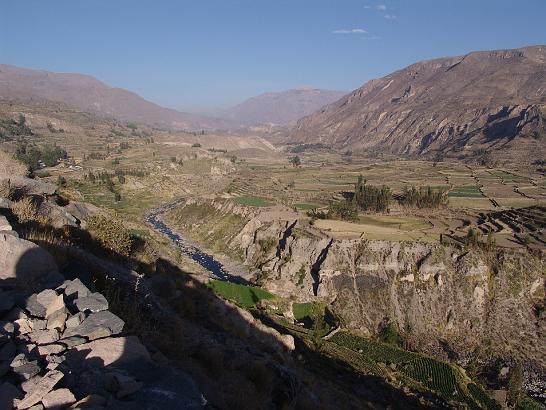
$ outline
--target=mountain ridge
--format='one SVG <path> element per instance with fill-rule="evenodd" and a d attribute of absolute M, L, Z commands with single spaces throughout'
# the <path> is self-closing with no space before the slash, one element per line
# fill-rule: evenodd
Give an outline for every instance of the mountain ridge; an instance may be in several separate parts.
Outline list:
<path fill-rule="evenodd" d="M 335 147 L 401 155 L 442 154 L 452 154 L 477 147 L 486 149 L 515 148 L 510 145 L 516 137 L 527 146 L 530 153 L 545 145 L 539 141 L 521 141 L 524 136 L 542 136 L 546 130 L 546 46 L 532 46 L 519 49 L 514 49 L 472 52 L 465 55 L 435 59 L 418 62 L 378 79 L 371 80 L 339 100 L 300 120 L 288 138 L 294 142 L 321 142 Z"/>
<path fill-rule="evenodd" d="M 346 91 L 327 90 L 309 86 L 303 86 L 279 92 L 266 92 L 256 96 L 249 98 L 233 107 L 228 109 L 221 114 L 223 118 L 249 125 L 269 123 L 285 125 L 294 122 L 303 117 L 310 114 L 324 106 L 337 100 L 346 94 Z"/>
<path fill-rule="evenodd" d="M 0 96 L 24 100 L 41 99 L 64 103 L 68 105 L 79 109 L 97 114 L 115 117 L 123 120 L 139 122 L 176 129 L 216 129 L 230 126 L 227 121 L 182 112 L 160 106 L 143 98 L 134 92 L 121 88 L 111 86 L 87 74 L 73 73 L 57 73 L 44 70 L 29 69 L 6 64 L 0 64 Z"/>

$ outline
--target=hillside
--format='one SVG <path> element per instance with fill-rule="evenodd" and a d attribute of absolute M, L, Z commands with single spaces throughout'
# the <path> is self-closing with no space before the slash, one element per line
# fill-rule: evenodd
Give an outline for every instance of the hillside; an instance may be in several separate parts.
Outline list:
<path fill-rule="evenodd" d="M 192 114 L 185 113 L 162 107 L 144 99 L 135 93 L 124 89 L 111 87 L 91 76 L 79 74 L 65 73 L 56 73 L 40 70 L 35 70 L 0 64 L 0 96 L 6 98 L 12 98 L 25 101 L 32 100 L 46 100 L 60 102 L 83 111 L 109 116 L 124 120 L 177 129 L 197 130 L 222 128 L 226 126 L 226 121 L 207 118 Z"/>
<path fill-rule="evenodd" d="M 522 49 L 475 52 L 462 56 L 419 62 L 379 79 L 372 80 L 338 101 L 299 121 L 290 136 L 291 142 L 324 143 L 340 148 L 394 154 L 441 156 L 467 156 L 480 149 L 495 150 L 502 156 L 514 158 L 544 158 L 546 125 L 546 46 L 535 46 Z"/>
<path fill-rule="evenodd" d="M 305 116 L 310 114 L 324 106 L 338 100 L 347 93 L 340 91 L 324 90 L 307 87 L 302 87 L 281 92 L 273 93 L 266 93 L 250 98 L 230 109 L 222 115 L 224 118 L 229 119 L 242 124 L 259 124 L 263 123 L 286 124 L 297 120 Z"/>

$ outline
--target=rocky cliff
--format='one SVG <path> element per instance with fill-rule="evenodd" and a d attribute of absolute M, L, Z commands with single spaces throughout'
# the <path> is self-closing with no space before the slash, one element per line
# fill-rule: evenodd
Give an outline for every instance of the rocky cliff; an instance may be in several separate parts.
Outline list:
<path fill-rule="evenodd" d="M 527 152 L 533 159 L 543 156 L 546 148 L 543 136 L 546 132 L 546 46 L 536 46 L 519 49 L 471 53 L 467 55 L 420 62 L 379 79 L 372 80 L 336 102 L 299 121 L 291 136 L 292 141 L 330 144 L 339 148 L 408 155 L 426 154 L 435 155 L 461 155 L 481 148 L 497 151 L 498 155 L 509 158 Z"/>
<path fill-rule="evenodd" d="M 387 323 L 392 323 L 414 347 L 444 357 L 454 354 L 462 358 L 468 355 L 491 355 L 515 357 L 546 369 L 546 353 L 539 342 L 546 336 L 546 322 L 544 318 L 546 257 L 543 253 L 497 249 L 488 251 L 478 248 L 458 248 L 430 243 L 357 240 L 335 240 L 310 226 L 307 221 L 269 219 L 222 202 L 213 204 L 218 216 L 229 212 L 236 213 L 247 222 L 245 226 L 223 239 L 229 246 L 228 252 L 241 258 L 246 265 L 260 270 L 256 281 L 273 293 L 300 301 L 323 301 L 329 304 L 347 328 L 374 335 Z M 186 229 L 190 234 L 199 231 L 199 224 L 194 224 Z"/>

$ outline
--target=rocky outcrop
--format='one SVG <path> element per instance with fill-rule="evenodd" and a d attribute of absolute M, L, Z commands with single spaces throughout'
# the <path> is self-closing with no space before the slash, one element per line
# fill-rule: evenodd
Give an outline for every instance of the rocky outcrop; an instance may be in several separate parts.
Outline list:
<path fill-rule="evenodd" d="M 123 336 L 124 321 L 106 309 L 101 295 L 92 292 L 77 279 L 72 281 L 65 281 L 61 286 L 30 295 L 3 285 L 4 290 L 0 294 L 0 300 L 12 300 L 11 306 L 3 305 L 0 312 L 0 409 L 56 408 L 79 408 L 76 402 L 94 402 L 93 408 L 124 408 L 147 409 L 151 408 L 192 409 L 202 408 L 205 401 L 193 382 L 186 376 L 167 364 L 156 363 L 148 351 L 135 336 Z M 100 302 L 100 311 L 92 312 L 87 294 L 93 299 L 91 306 L 96 306 L 96 300 Z"/>
<path fill-rule="evenodd" d="M 52 256 L 47 252 L 33 243 L 20 238 L 8 231 L 0 232 L 0 281 L 8 283 L 17 284 L 25 288 L 33 289 L 38 288 L 50 283 L 54 283 L 61 280 L 57 270 L 57 266 Z"/>

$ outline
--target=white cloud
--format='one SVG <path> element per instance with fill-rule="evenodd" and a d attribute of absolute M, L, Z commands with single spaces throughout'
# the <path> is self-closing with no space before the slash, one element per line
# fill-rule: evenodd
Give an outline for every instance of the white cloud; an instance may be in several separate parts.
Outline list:
<path fill-rule="evenodd" d="M 390 14 L 386 14 L 385 16 L 384 14 L 384 18 L 388 20 L 393 20 L 397 18 L 395 15 Z"/>
<path fill-rule="evenodd" d="M 386 5 L 382 4 L 378 5 L 376 7 L 377 10 L 382 11 L 386 11 L 387 8 Z"/>
<path fill-rule="evenodd" d="M 354 28 L 352 29 L 342 29 L 334 30 L 333 33 L 336 34 L 366 34 L 367 32 L 367 31 L 361 28 Z"/>

